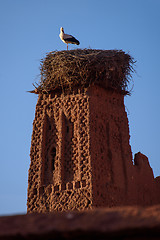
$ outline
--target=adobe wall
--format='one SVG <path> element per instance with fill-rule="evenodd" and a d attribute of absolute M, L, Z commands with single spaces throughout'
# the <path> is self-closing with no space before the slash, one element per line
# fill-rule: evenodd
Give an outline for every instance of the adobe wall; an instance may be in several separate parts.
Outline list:
<path fill-rule="evenodd" d="M 27 202 L 28 212 L 36 211 L 41 212 L 56 210 L 83 209 L 90 208 L 92 200 L 91 179 L 90 157 L 89 128 L 89 107 L 88 96 L 81 93 L 78 93 L 64 96 L 63 94 L 59 96 L 55 95 L 39 95 L 39 97 L 36 108 L 35 119 L 33 123 L 33 130 L 30 155 L 31 161 L 29 172 L 28 187 L 28 200 Z"/>
<path fill-rule="evenodd" d="M 147 157 L 139 153 L 135 157 L 133 165 L 131 148 L 129 142 L 129 129 L 127 115 L 125 111 L 124 100 L 124 96 L 117 92 L 104 89 L 95 85 L 89 88 L 86 92 L 78 90 L 71 94 L 66 95 L 62 94 L 40 94 L 38 100 L 36 108 L 35 119 L 33 123 L 33 130 L 30 155 L 31 159 L 28 182 L 28 200 L 27 202 L 28 212 L 44 212 L 56 210 L 60 211 L 67 210 L 81 210 L 104 206 L 109 207 L 123 205 L 140 205 L 145 206 L 160 203 L 160 182 L 158 178 L 154 179 L 153 173 L 148 161 Z"/>
<path fill-rule="evenodd" d="M 145 206 L 149 206 L 160 203 L 160 181 L 159 177 L 155 178 L 154 177 L 152 168 L 150 166 L 148 158 L 143 154 L 139 152 L 135 154 L 132 178 L 133 182 L 130 189 L 130 192 L 128 192 L 128 196 L 129 196 L 128 202 L 134 203 L 137 205 Z"/>
<path fill-rule="evenodd" d="M 94 206 L 113 206 L 121 204 L 125 204 L 125 197 L 128 190 L 128 181 L 132 166 L 132 155 L 131 148 L 129 144 L 129 131 L 127 115 L 125 111 L 124 100 L 124 96 L 118 92 L 108 91 L 102 88 L 96 87 L 89 89 L 90 99 L 90 127 L 91 149 L 91 161 L 93 172 L 92 178 L 94 197 Z"/>
<path fill-rule="evenodd" d="M 54 212 L 47 214 L 39 213 L 41 214 L 31 214 L 12 216 L 0 216 L 0 240 L 14 240 L 12 239 L 21 240 L 52 240 L 50 239 L 59 240 L 71 240 L 75 239 L 82 240 L 100 240 L 104 239 L 119 240 L 160 240 L 160 205 L 155 205 L 157 206 L 144 208 L 135 206 L 110 208 L 101 208 L 89 211 L 82 211 Z"/>
<path fill-rule="evenodd" d="M 134 161 L 133 159 L 129 141 L 130 141 L 129 127 L 127 115 L 124 103 L 124 96 L 120 93 L 112 91 L 107 91 L 103 88 L 94 86 L 90 88 L 88 92 L 90 96 L 89 104 L 90 112 L 90 130 L 91 152 L 92 177 L 93 195 L 93 207 L 102 207 L 106 206 L 109 207 L 123 205 L 136 205 L 147 206 L 160 203 L 160 187 L 158 178 L 155 179 L 147 157 L 139 152 L 135 156 Z"/>

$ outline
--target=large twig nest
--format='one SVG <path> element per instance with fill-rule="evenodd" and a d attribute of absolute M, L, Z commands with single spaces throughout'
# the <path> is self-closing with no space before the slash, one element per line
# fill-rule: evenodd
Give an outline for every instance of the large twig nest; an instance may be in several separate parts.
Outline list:
<path fill-rule="evenodd" d="M 41 62 L 41 79 L 39 83 L 34 84 L 35 90 L 32 92 L 39 93 L 47 93 L 55 91 L 71 91 L 76 88 L 88 88 L 92 84 L 96 84 L 101 86 L 105 88 L 115 89 L 120 91 L 124 94 L 130 94 L 128 87 L 131 77 L 131 72 L 133 72 L 133 64 L 134 62 L 132 57 L 121 50 L 110 50 L 76 49 L 77 50 L 63 51 L 56 51 L 48 53 L 45 58 Z"/>

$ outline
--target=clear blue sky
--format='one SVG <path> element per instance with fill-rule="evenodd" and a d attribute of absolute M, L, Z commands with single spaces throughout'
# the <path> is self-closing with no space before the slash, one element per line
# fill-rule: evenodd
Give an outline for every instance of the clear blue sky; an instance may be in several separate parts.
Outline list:
<path fill-rule="evenodd" d="M 57 50 L 62 50 L 66 49 L 66 45 L 59 39 L 59 29 L 62 25 L 66 32 L 75 36 L 80 42 L 80 48 L 106 49 L 121 49 L 131 54 L 137 62 L 136 67 L 137 74 L 133 74 L 134 86 L 132 97 L 124 97 L 130 125 L 131 144 L 133 155 L 139 151 L 148 156 L 152 168 L 155 176 L 160 175 L 160 158 L 159 154 L 160 144 L 160 48 L 160 0 L 80 0 L 82 1 L 62 0 L 57 1 L 51 0 L 0 0 L 0 87 L 1 91 L 0 98 L 0 207 L 0 215 L 26 212 L 27 190 L 28 172 L 30 160 L 29 156 L 32 130 L 32 123 L 34 119 L 35 107 L 38 96 L 25 92 L 33 89 L 32 84 L 39 79 L 39 70 L 40 60 L 47 52 Z M 78 46 L 70 45 L 68 49 L 74 49 Z"/>

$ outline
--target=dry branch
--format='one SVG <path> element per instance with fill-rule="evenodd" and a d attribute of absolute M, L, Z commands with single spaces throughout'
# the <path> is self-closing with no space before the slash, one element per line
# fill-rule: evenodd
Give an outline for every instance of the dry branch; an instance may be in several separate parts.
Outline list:
<path fill-rule="evenodd" d="M 88 88 L 92 84 L 96 84 L 101 86 L 105 88 L 109 88 L 114 89 L 121 91 L 125 95 L 130 93 L 128 88 L 133 70 L 133 66 L 134 62 L 132 57 L 121 50 L 107 50 L 79 49 L 74 50 L 66 51 L 56 51 L 48 53 L 45 58 L 41 60 L 41 65 L 40 69 L 41 73 L 41 77 L 40 82 L 34 85 L 35 88 L 34 93 L 46 93 L 54 91 L 72 91 L 75 87 L 82 88 Z"/>

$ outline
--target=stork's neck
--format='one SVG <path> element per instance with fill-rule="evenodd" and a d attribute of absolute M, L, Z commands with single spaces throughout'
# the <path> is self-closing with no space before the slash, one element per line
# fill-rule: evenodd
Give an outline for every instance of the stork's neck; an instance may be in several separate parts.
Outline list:
<path fill-rule="evenodd" d="M 64 36 L 64 32 L 62 28 L 60 31 L 60 32 L 59 36 L 62 41 L 63 41 Z"/>

